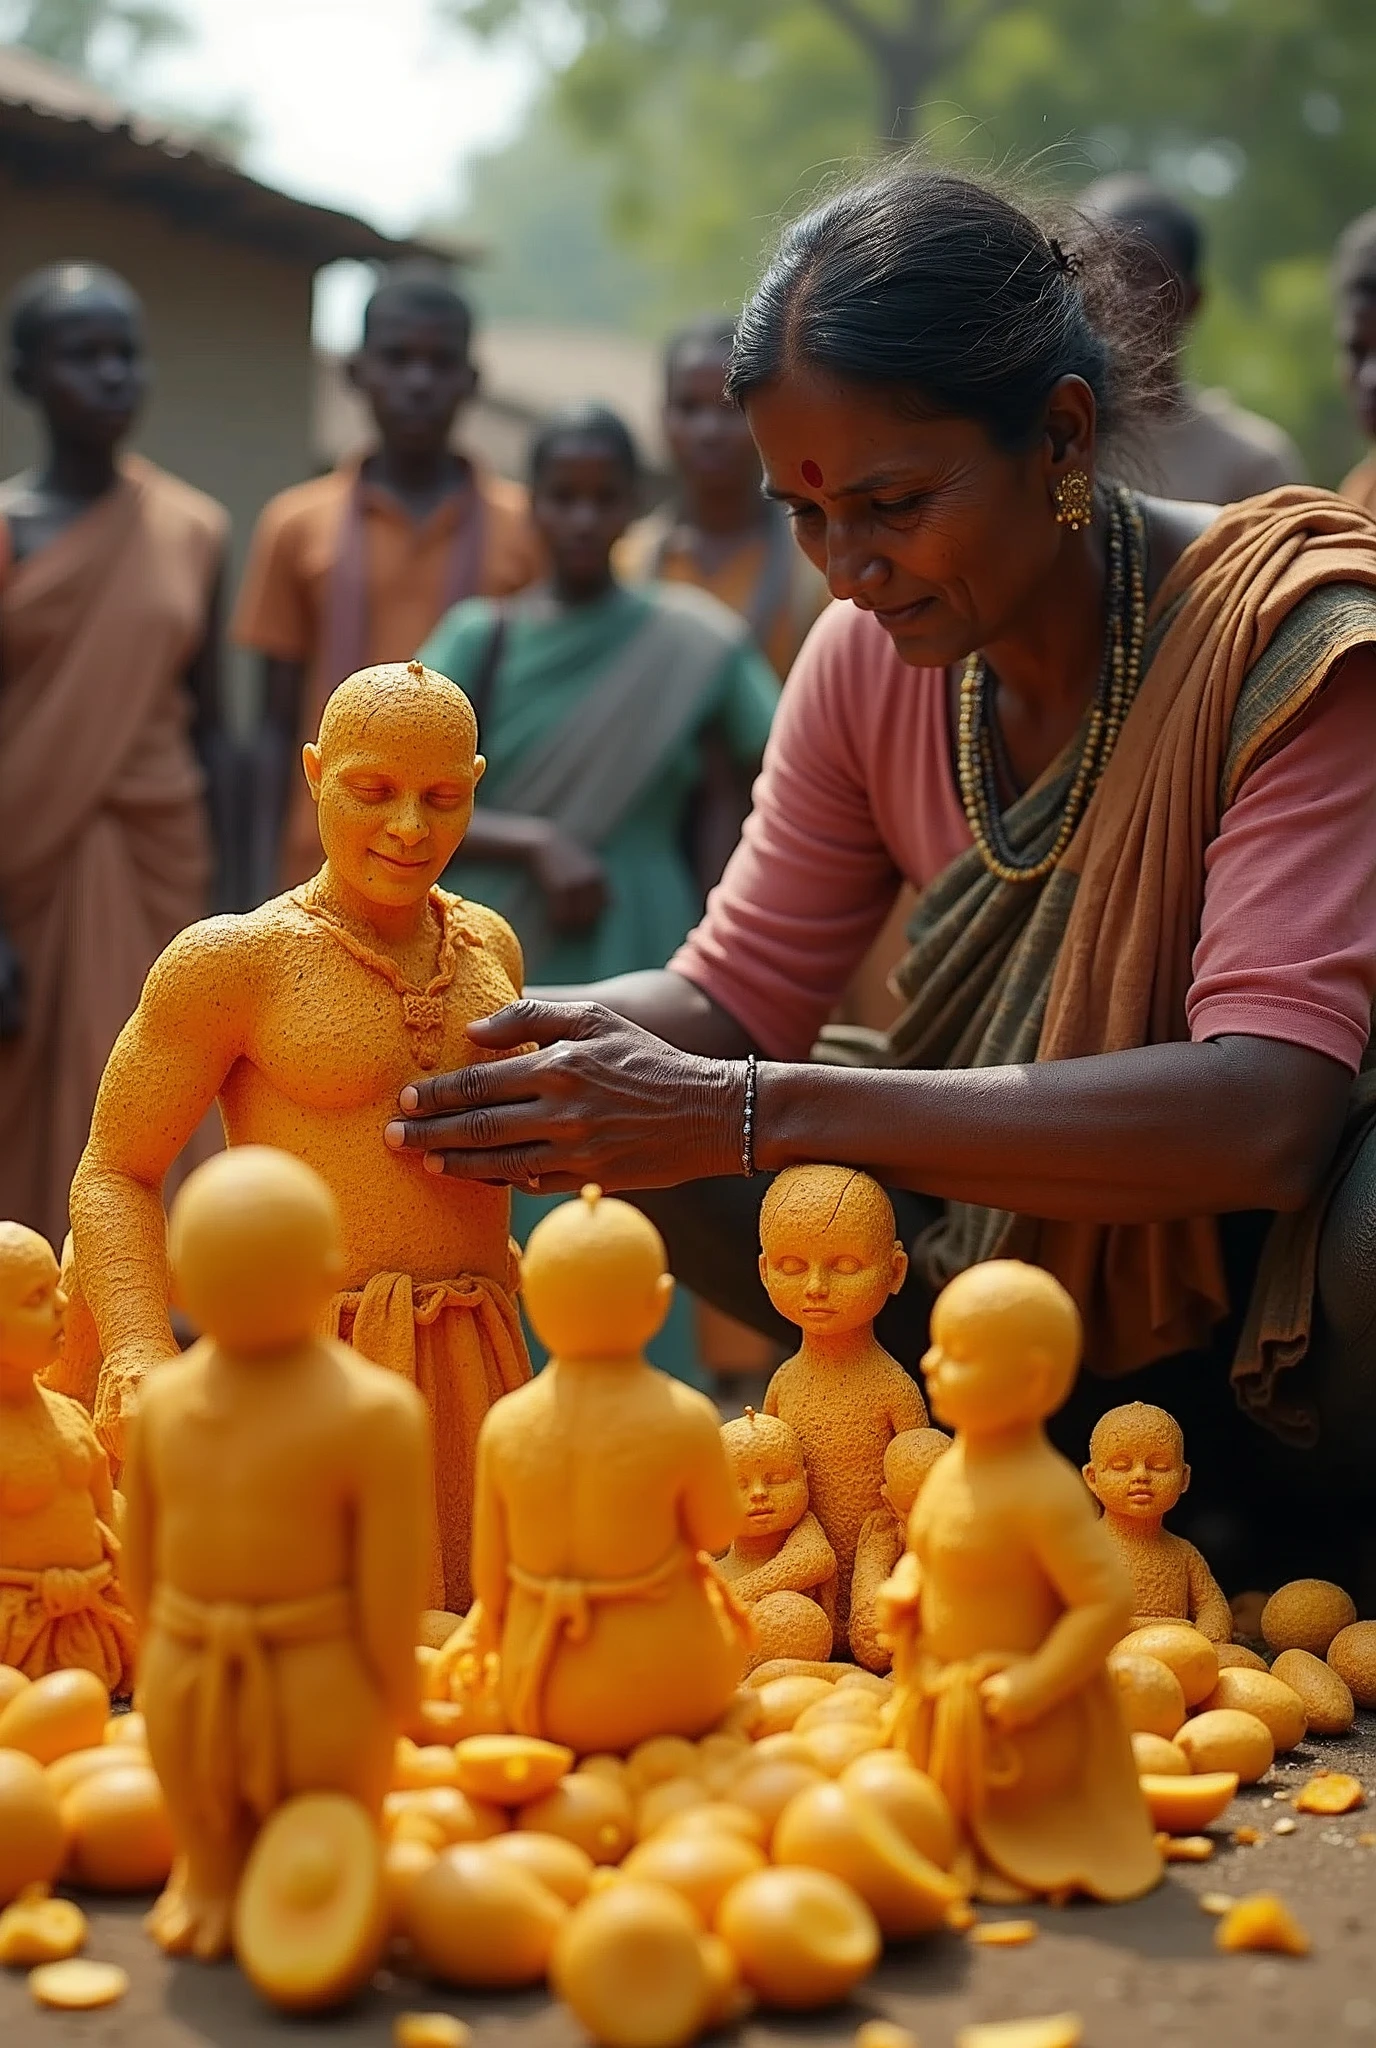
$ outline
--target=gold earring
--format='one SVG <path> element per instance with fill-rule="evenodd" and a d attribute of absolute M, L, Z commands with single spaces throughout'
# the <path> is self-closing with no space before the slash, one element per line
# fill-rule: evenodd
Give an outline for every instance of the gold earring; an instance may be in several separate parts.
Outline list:
<path fill-rule="evenodd" d="M 1052 492 L 1056 521 L 1075 532 L 1090 524 L 1093 508 L 1093 490 L 1089 474 L 1084 469 L 1076 468 L 1068 471 L 1055 481 Z"/>

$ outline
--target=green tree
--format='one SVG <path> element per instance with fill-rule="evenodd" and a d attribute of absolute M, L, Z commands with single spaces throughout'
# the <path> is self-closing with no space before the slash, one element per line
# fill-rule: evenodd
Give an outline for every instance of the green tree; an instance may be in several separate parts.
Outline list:
<path fill-rule="evenodd" d="M 154 0 L 20 0 L 6 9 L 3 19 L 7 39 L 73 70 L 94 74 L 102 43 L 116 46 L 122 65 L 137 64 L 143 57 L 187 41 L 187 30 L 178 13 Z"/>
<path fill-rule="evenodd" d="M 450 20 L 492 36 L 573 19 L 577 40 L 553 83 L 553 110 L 572 136 L 610 168 L 604 205 L 613 231 L 656 277 L 664 317 L 737 302 L 781 218 L 895 142 L 917 137 L 927 154 L 982 170 L 1030 167 L 1033 188 L 1070 193 L 1099 171 L 1120 167 L 1147 170 L 1199 208 L 1209 235 L 1210 296 L 1194 349 L 1195 369 L 1278 419 L 1299 436 L 1318 475 L 1332 478 L 1353 448 L 1334 374 L 1325 281 L 1326 254 L 1342 221 L 1376 199 L 1376 44 L 1369 0 L 557 0 L 435 0 Z"/>

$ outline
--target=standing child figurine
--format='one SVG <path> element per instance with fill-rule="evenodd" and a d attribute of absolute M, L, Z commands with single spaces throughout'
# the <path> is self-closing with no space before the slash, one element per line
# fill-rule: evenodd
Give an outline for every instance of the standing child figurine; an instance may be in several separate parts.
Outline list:
<path fill-rule="evenodd" d="M 765 1412 L 791 1424 L 803 1446 L 812 1506 L 837 1560 L 836 1642 L 848 1643 L 850 1593 L 859 1533 L 865 1518 L 881 1505 L 885 1452 L 894 1435 L 928 1424 L 926 1408 L 915 1382 L 874 1338 L 873 1319 L 906 1278 L 908 1256 L 896 1236 L 892 1204 L 877 1182 L 854 1169 L 814 1164 L 780 1172 L 765 1198 L 760 1216 L 760 1275 L 775 1309 L 803 1330 L 803 1346 L 774 1373 L 765 1395 Z"/>
<path fill-rule="evenodd" d="M 479 1435 L 472 1580 L 481 1610 L 473 1647 L 500 1651 L 502 1701 L 513 1730 L 566 1744 L 577 1751 L 625 1751 L 654 1734 L 701 1736 L 722 1716 L 744 1671 L 749 1624 L 712 1561 L 736 1533 L 741 1517 L 715 1410 L 703 1395 L 647 1365 L 642 1349 L 663 1323 L 673 1288 L 660 1235 L 639 1212 L 589 1186 L 580 1199 L 557 1207 L 532 1232 L 523 1260 L 523 1294 L 533 1328 L 551 1355 L 542 1374 L 492 1407 Z"/>
<path fill-rule="evenodd" d="M 152 1760 L 164 1790 L 179 1851 L 170 1881 L 148 1921 L 163 1948 L 212 1960 L 228 1949 L 234 1896 L 258 1827 L 290 1795 L 336 1790 L 377 1812 L 388 1786 L 396 1737 L 417 1711 L 415 1644 L 429 1549 L 429 1451 L 423 1398 L 402 1378 L 314 1331 L 339 1274 L 342 1255 L 340 1213 L 322 1179 L 305 1163 L 270 1148 L 242 1147 L 211 1161 L 190 1178 L 172 1210 L 169 1255 L 181 1304 L 207 1334 L 189 1352 L 147 1376 L 125 1466 L 127 1592 L 145 1637 L 138 1682 Z"/>
<path fill-rule="evenodd" d="M 1189 1621 L 1216 1644 L 1232 1641 L 1233 1620 L 1229 1604 L 1196 1546 L 1163 1528 L 1163 1517 L 1174 1508 L 1190 1483 L 1190 1466 L 1185 1462 L 1183 1433 L 1175 1419 L 1162 1408 L 1137 1401 L 1111 1410 L 1098 1421 L 1090 1441 L 1090 1462 L 1083 1467 L 1084 1480 L 1104 1508 L 1103 1527 L 1113 1541 L 1132 1579 L 1134 1611 L 1132 1628 L 1165 1618 Z"/>
<path fill-rule="evenodd" d="M 970 1268 L 946 1286 L 932 1310 L 932 1344 L 923 1362 L 934 1410 L 957 1434 L 927 1479 L 912 1517 L 907 1551 L 880 1599 L 880 1624 L 894 1641 L 900 1703 L 895 1740 L 940 1784 L 962 1829 L 973 1882 L 985 1899 L 1062 1898 L 1080 1891 L 1107 1901 L 1140 1896 L 1162 1872 L 1120 1708 L 1105 1660 L 1131 1618 L 1129 1577 L 1072 1467 L 1047 1442 L 1043 1423 L 1066 1399 L 1078 1368 L 1082 1328 L 1072 1299 L 1051 1275 L 1011 1260 Z"/>
<path fill-rule="evenodd" d="M 132 1684 L 135 1643 L 134 1624 L 116 1584 L 117 1545 L 111 1475 L 88 1415 L 78 1402 L 38 1382 L 57 1357 L 65 1302 L 56 1259 L 46 1238 L 20 1224 L 0 1223 L 0 1661 L 35 1679 L 60 1668 L 87 1668 L 113 1693 L 127 1692 Z"/>
<path fill-rule="evenodd" d="M 757 1636 L 750 1667 L 778 1658 L 829 1660 L 833 1643 L 837 1560 L 816 1517 L 809 1508 L 809 1487 L 802 1447 L 795 1431 L 785 1422 L 747 1407 L 744 1415 L 724 1425 L 721 1434 L 745 1516 L 744 1525 L 719 1567 L 748 1611 Z"/>
<path fill-rule="evenodd" d="M 927 1428 L 906 1431 L 892 1439 L 885 1453 L 882 1505 L 867 1516 L 859 1535 L 851 1592 L 850 1643 L 856 1662 L 879 1675 L 890 1672 L 893 1650 L 879 1632 L 876 1611 L 879 1592 L 894 1570 L 904 1550 L 909 1519 L 923 1485 L 937 1459 L 950 1447 L 951 1439 L 939 1430 Z"/>

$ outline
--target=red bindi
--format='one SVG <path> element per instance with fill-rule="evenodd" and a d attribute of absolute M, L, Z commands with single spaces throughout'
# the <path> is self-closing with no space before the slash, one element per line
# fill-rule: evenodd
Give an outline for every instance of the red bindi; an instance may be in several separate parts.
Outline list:
<path fill-rule="evenodd" d="M 801 473 L 804 480 L 811 486 L 820 486 L 823 482 L 823 473 L 819 465 L 813 459 L 805 459 L 801 465 Z"/>

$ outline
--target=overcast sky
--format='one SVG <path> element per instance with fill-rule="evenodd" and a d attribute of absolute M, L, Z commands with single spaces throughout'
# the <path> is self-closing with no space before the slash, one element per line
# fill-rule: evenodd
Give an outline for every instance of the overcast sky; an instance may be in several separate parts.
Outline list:
<path fill-rule="evenodd" d="M 462 193 L 462 166 L 473 154 L 506 140 L 516 129 L 538 73 L 534 51 L 496 50 L 435 26 L 432 0 L 177 0 L 194 38 L 186 48 L 150 62 L 141 80 L 146 90 L 194 109 L 242 105 L 255 131 L 244 168 L 276 186 L 362 215 L 386 230 L 406 231 L 428 214 L 451 208 Z M 367 280 L 328 276 L 317 306 L 317 333 L 328 346 L 351 347 Z"/>
<path fill-rule="evenodd" d="M 195 39 L 187 49 L 160 58 L 144 75 L 148 88 L 198 107 L 238 101 L 246 108 L 256 133 L 245 167 L 281 187 L 362 213 L 386 229 L 407 229 L 425 212 L 454 202 L 458 166 L 474 152 L 506 139 L 518 123 L 535 72 L 533 55 L 516 50 L 495 51 L 433 25 L 433 0 L 177 0 Z"/>

